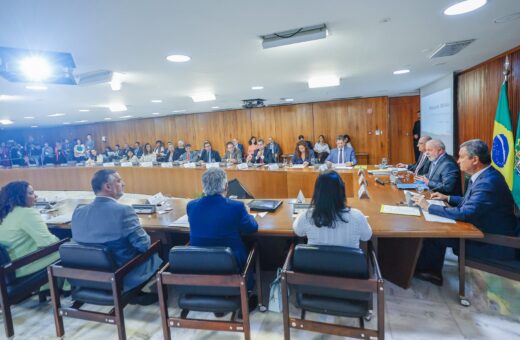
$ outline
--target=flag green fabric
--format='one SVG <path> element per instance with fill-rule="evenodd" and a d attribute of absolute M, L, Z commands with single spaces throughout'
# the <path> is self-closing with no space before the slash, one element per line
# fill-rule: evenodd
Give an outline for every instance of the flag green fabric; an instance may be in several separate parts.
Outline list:
<path fill-rule="evenodd" d="M 519 116 L 517 127 L 516 137 L 515 150 L 514 164 L 513 183 L 513 188 L 512 193 L 515 201 L 518 208 L 520 208 L 520 111 Z"/>
<path fill-rule="evenodd" d="M 496 113 L 493 132 L 492 157 L 492 163 L 495 168 L 502 173 L 510 189 L 512 189 L 513 185 L 514 152 L 514 142 L 509 108 L 507 94 L 507 82 L 504 82 L 501 88 Z"/>

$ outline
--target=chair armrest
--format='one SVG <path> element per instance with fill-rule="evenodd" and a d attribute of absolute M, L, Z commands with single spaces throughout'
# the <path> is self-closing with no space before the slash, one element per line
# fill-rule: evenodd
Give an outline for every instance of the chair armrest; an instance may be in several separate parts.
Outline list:
<path fill-rule="evenodd" d="M 4 265 L 5 272 L 13 271 L 51 254 L 58 251 L 60 246 L 64 243 L 70 241 L 67 237 L 66 239 L 61 240 L 52 244 L 48 246 L 35 251 L 15 260 L 8 264 Z"/>
<path fill-rule="evenodd" d="M 155 253 L 159 253 L 160 241 L 155 241 L 147 250 L 147 251 L 135 257 L 116 270 L 114 274 L 116 279 L 116 280 L 123 277 L 139 265 L 143 263 Z"/>
<path fill-rule="evenodd" d="M 255 243 L 250 251 L 247 259 L 246 264 L 243 271 L 242 276 L 243 277 L 245 278 L 248 274 L 251 268 L 253 261 L 256 260 L 257 253 L 258 249 L 258 247 L 257 243 Z"/>
<path fill-rule="evenodd" d="M 509 247 L 517 249 L 520 249 L 520 237 L 491 234 L 485 233 L 484 238 L 480 239 L 471 239 L 471 241 L 475 241 L 483 243 L 502 246 Z"/>
<path fill-rule="evenodd" d="M 293 256 L 295 244 L 291 244 L 289 251 L 283 266 L 282 271 L 287 271 L 291 270 L 291 261 Z"/>

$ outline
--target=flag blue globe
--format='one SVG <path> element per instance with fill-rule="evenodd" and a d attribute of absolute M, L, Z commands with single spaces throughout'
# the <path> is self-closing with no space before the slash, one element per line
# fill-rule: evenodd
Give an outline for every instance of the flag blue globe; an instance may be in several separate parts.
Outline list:
<path fill-rule="evenodd" d="M 506 164 L 507 158 L 509 154 L 509 146 L 507 138 L 504 134 L 499 134 L 493 139 L 492 150 L 492 160 L 498 167 L 502 168 Z"/>

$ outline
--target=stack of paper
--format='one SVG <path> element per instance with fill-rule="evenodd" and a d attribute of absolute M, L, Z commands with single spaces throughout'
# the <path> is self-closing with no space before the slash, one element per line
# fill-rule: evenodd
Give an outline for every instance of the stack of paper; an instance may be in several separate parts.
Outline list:
<path fill-rule="evenodd" d="M 175 221 L 168 226 L 175 227 L 189 228 L 189 222 L 188 217 L 186 214 L 182 216 Z"/>
<path fill-rule="evenodd" d="M 53 217 L 47 218 L 49 219 L 44 219 L 45 223 L 50 224 L 65 224 L 71 222 L 72 218 L 72 213 L 68 213 L 70 214 L 66 214 L 58 215 Z"/>
<path fill-rule="evenodd" d="M 385 205 L 381 205 L 381 208 L 380 213 L 393 214 L 405 215 L 414 216 L 420 216 L 420 212 L 418 208 L 414 207 L 400 206 Z"/>

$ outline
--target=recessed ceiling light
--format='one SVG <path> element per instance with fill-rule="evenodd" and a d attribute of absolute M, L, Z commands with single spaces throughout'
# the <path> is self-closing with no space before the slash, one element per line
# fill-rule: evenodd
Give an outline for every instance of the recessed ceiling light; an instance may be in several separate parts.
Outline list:
<path fill-rule="evenodd" d="M 76 123 L 85 123 L 89 121 L 87 120 L 78 120 L 80 121 L 76 121 Z"/>
<path fill-rule="evenodd" d="M 336 76 L 321 76 L 317 77 L 314 77 L 309 79 L 308 83 L 308 87 L 311 88 L 317 88 L 326 87 L 339 86 L 340 84 L 340 78 Z"/>
<path fill-rule="evenodd" d="M 27 116 L 22 118 L 26 119 L 33 119 L 36 117 L 30 116 Z"/>
<path fill-rule="evenodd" d="M 35 82 L 39 82 L 49 78 L 52 73 L 52 68 L 48 62 L 43 57 L 37 56 L 32 56 L 23 59 L 19 62 L 20 68 L 24 75 L 27 80 Z"/>
<path fill-rule="evenodd" d="M 402 70 L 397 70 L 392 73 L 395 75 L 397 75 L 409 73 L 411 71 L 408 69 L 400 69 Z"/>
<path fill-rule="evenodd" d="M 3 125 L 10 125 L 14 123 L 12 120 L 8 119 L 2 119 L 1 121 L 0 119 L 0 124 Z"/>
<path fill-rule="evenodd" d="M 111 112 L 120 112 L 127 111 L 127 109 L 126 105 L 122 104 L 110 104 L 108 107 Z"/>
<path fill-rule="evenodd" d="M 43 85 L 29 85 L 25 87 L 27 88 L 25 89 L 34 90 L 47 90 L 47 87 Z"/>
<path fill-rule="evenodd" d="M 88 112 L 91 110 L 87 109 L 80 109 L 79 112 Z"/>
<path fill-rule="evenodd" d="M 114 72 L 112 75 L 112 78 L 110 84 L 111 88 L 113 91 L 117 91 L 121 90 L 122 86 L 122 77 L 123 77 L 121 73 Z"/>
<path fill-rule="evenodd" d="M 161 114 L 157 112 L 153 112 L 155 113 L 152 113 L 152 115 L 159 115 Z"/>
<path fill-rule="evenodd" d="M 464 14 L 470 12 L 471 12 L 483 6 L 487 3 L 487 0 L 466 0 L 457 3 L 447 8 L 444 12 L 444 14 L 449 16 L 456 15 Z"/>
<path fill-rule="evenodd" d="M 216 100 L 216 98 L 214 94 L 212 93 L 200 93 L 196 94 L 191 97 L 194 103 L 195 102 L 200 102 Z"/>
<path fill-rule="evenodd" d="M 184 109 L 180 109 L 182 110 L 174 110 L 171 112 L 176 113 L 181 113 L 187 111 Z"/>
<path fill-rule="evenodd" d="M 48 117 L 56 117 L 63 116 L 66 114 L 62 113 L 55 113 L 53 114 L 49 114 Z"/>
<path fill-rule="evenodd" d="M 219 106 L 212 106 L 214 107 L 210 107 L 213 109 L 219 109 Z"/>
<path fill-rule="evenodd" d="M 160 99 L 154 99 L 150 101 L 153 103 L 162 103 L 162 100 Z"/>
<path fill-rule="evenodd" d="M 105 117 L 104 120 L 112 120 L 112 118 L 110 117 Z"/>
<path fill-rule="evenodd" d="M 285 98 L 284 101 L 288 102 L 292 102 L 295 100 L 292 98 Z"/>
<path fill-rule="evenodd" d="M 4 95 L 0 95 L 0 101 L 11 101 L 19 99 L 20 98 L 16 96 Z"/>
<path fill-rule="evenodd" d="M 189 56 L 183 55 L 177 54 L 179 55 L 168 55 L 166 59 L 171 62 L 175 62 L 179 63 L 182 62 L 186 62 L 190 60 L 191 59 Z"/>
<path fill-rule="evenodd" d="M 252 86 L 251 89 L 254 90 L 261 90 L 265 88 L 262 86 Z"/>
<path fill-rule="evenodd" d="M 31 128 L 37 128 L 39 126 L 37 125 L 32 125 Z"/>
<path fill-rule="evenodd" d="M 122 116 L 119 118 L 124 119 L 125 119 L 133 117 L 132 115 L 124 115 L 126 116 Z"/>
<path fill-rule="evenodd" d="M 70 125 L 70 122 L 64 122 L 61 124 L 66 125 Z"/>

